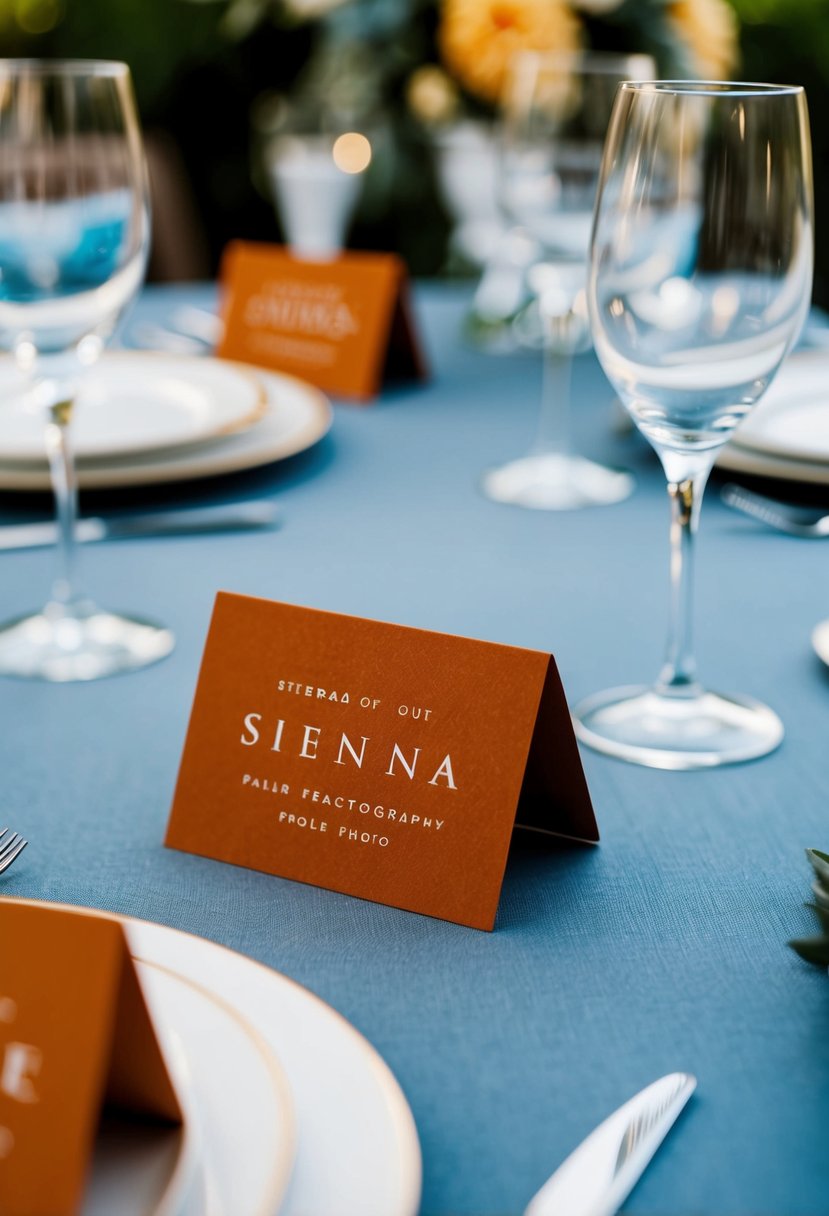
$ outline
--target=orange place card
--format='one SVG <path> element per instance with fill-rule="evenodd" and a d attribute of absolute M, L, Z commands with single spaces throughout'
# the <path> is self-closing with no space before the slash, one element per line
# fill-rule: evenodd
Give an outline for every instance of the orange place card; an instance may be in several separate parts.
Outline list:
<path fill-rule="evenodd" d="M 523 825 L 591 842 L 599 837 L 559 676 L 552 655 L 220 592 L 210 626 L 166 838 L 168 846 L 483 929 L 493 928 L 515 814 Z"/>
<path fill-rule="evenodd" d="M 301 261 L 279 246 L 234 241 L 227 249 L 221 271 L 224 305 L 224 335 L 217 352 L 220 356 L 293 374 L 334 395 L 366 400 L 378 395 L 383 380 L 395 377 L 422 377 L 426 374 L 411 320 L 405 267 L 399 258 L 390 254 L 346 253 L 331 261 Z"/>
<path fill-rule="evenodd" d="M 85 1181 L 103 1105 L 180 1124 L 181 1110 L 160 1049 L 121 926 L 118 921 L 33 906 L 7 904 L 0 900 L 0 1212 L 5 1216 L 71 1216 L 80 1210 Z"/>

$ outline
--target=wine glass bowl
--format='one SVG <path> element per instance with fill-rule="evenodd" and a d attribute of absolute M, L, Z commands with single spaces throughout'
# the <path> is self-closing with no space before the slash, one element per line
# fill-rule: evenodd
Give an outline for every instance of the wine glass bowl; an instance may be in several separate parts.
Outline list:
<path fill-rule="evenodd" d="M 98 61 L 0 60 L 0 347 L 11 352 L 45 418 L 45 444 L 57 506 L 60 568 L 49 603 L 43 611 L 0 626 L 0 674 L 64 681 L 90 679 L 142 666 L 166 655 L 173 646 L 172 634 L 158 625 L 99 610 L 76 586 L 74 533 L 78 495 L 69 433 L 78 378 L 99 356 L 123 312 L 142 284 L 148 251 L 150 223 L 146 167 L 128 67 L 124 64 Z"/>
<path fill-rule="evenodd" d="M 648 56 L 601 53 L 524 53 L 517 55 L 510 74 L 502 122 L 499 185 L 501 205 L 510 224 L 519 227 L 538 243 L 542 255 L 526 276 L 532 299 L 515 321 L 515 332 L 523 345 L 541 349 L 545 355 L 544 382 L 537 436 L 530 454 L 489 471 L 484 478 L 484 491 L 495 500 L 543 509 L 567 509 L 617 502 L 631 494 L 634 482 L 629 474 L 605 468 L 571 450 L 569 380 L 572 357 L 591 347 L 586 300 L 587 265 L 594 207 L 604 140 L 617 84 L 622 79 L 653 76 L 654 64 Z"/>
<path fill-rule="evenodd" d="M 575 707 L 576 731 L 585 743 L 626 759 L 666 769 L 712 766 L 761 756 L 780 744 L 784 728 L 773 711 L 747 697 L 722 697 L 699 684 L 691 641 L 692 547 L 703 489 L 718 450 L 762 396 L 797 337 L 809 308 L 813 257 L 813 201 L 808 116 L 803 89 L 788 86 L 683 81 L 621 84 L 607 137 L 597 204 L 588 285 L 588 305 L 597 357 L 637 426 L 656 450 L 666 474 L 672 513 L 672 614 L 665 664 L 655 686 L 604 692 Z"/>

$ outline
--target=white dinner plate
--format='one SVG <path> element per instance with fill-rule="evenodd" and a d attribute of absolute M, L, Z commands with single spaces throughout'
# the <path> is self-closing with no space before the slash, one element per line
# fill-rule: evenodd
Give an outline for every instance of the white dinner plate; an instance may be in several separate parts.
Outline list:
<path fill-rule="evenodd" d="M 732 439 L 719 453 L 716 460 L 716 468 L 735 473 L 774 478 L 792 482 L 822 485 L 829 485 L 829 462 L 825 463 L 786 459 L 739 446 Z"/>
<path fill-rule="evenodd" d="M 784 460 L 807 461 L 829 464 L 829 352 L 809 350 L 795 353 L 788 358 L 762 399 L 736 431 L 732 441 L 736 446 Z"/>
<path fill-rule="evenodd" d="M 201 938 L 145 921 L 119 917 L 127 927 L 133 957 L 172 973 L 231 1005 L 277 1055 L 293 1095 L 296 1134 L 296 1152 L 293 1173 L 279 1216 L 416 1216 L 421 1190 L 421 1156 L 413 1115 L 395 1078 L 375 1049 L 334 1009 L 294 981 L 239 954 Z M 237 1216 L 238 1209 L 231 1207 L 214 1215 Z M 214 1216 L 208 1209 L 198 1216 Z M 40 902 L 13 899 L 15 903 Z"/>
<path fill-rule="evenodd" d="M 250 426 L 263 415 L 267 406 L 265 389 L 252 368 L 223 360 L 179 357 L 147 352 L 115 352 L 106 354 L 80 378 L 72 425 L 73 446 L 78 460 L 107 459 L 169 450 L 204 442 Z M 37 463 L 44 460 L 44 415 L 37 403 L 36 394 L 20 376 L 12 359 L 1 359 L 0 364 L 0 461 Z"/>
<path fill-rule="evenodd" d="M 262 418 L 246 429 L 198 446 L 115 459 L 78 461 L 78 479 L 81 489 L 99 489 L 157 484 L 222 475 L 251 469 L 287 458 L 306 450 L 322 439 L 331 427 L 333 414 L 330 402 L 319 390 L 292 376 L 256 370 L 266 394 L 266 408 Z M 51 485 L 48 470 L 44 462 L 28 465 L 6 462 L 0 456 L 0 491 L 48 491 Z"/>
<path fill-rule="evenodd" d="M 166 1129 L 107 1118 L 98 1140 L 81 1216 L 276 1216 L 289 1182 L 295 1148 L 293 1106 L 288 1083 L 271 1048 L 234 1008 L 198 986 L 149 962 L 138 962 L 139 975 L 184 1108 L 184 1128 Z"/>

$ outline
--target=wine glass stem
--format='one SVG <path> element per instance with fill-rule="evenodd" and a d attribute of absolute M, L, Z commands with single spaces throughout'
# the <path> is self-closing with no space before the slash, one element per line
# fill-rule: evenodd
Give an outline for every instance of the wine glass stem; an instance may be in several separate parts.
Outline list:
<path fill-rule="evenodd" d="M 541 403 L 536 438 L 532 449 L 534 455 L 568 455 L 570 448 L 570 409 L 572 366 L 572 356 L 557 345 L 548 344 L 544 347 Z"/>
<path fill-rule="evenodd" d="M 690 696 L 699 693 L 692 639 L 693 573 L 694 543 L 703 493 L 713 460 L 706 457 L 705 462 L 672 478 L 671 460 L 663 456 L 668 478 L 668 490 L 671 512 L 670 538 L 671 548 L 670 564 L 671 594 L 668 638 L 665 660 L 657 682 L 657 690 L 661 695 Z"/>
<path fill-rule="evenodd" d="M 78 501 L 77 478 L 69 435 L 69 427 L 73 402 L 69 400 L 56 403 L 50 407 L 46 438 L 46 444 L 56 508 L 57 527 L 58 573 L 52 588 L 53 601 L 69 609 L 79 599 L 76 587 L 76 552 L 75 529 Z"/>

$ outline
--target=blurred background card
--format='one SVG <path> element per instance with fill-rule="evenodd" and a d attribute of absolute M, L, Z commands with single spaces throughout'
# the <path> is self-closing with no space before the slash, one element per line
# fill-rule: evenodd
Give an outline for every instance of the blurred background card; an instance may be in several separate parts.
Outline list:
<path fill-rule="evenodd" d="M 333 394 L 365 401 L 377 395 L 385 377 L 420 377 L 425 373 L 408 310 L 406 269 L 398 257 L 388 254 L 348 253 L 331 260 L 301 260 L 279 246 L 235 242 L 224 259 L 222 275 L 225 298 L 224 335 L 218 351 L 222 357 L 239 360 L 294 374 Z"/>

